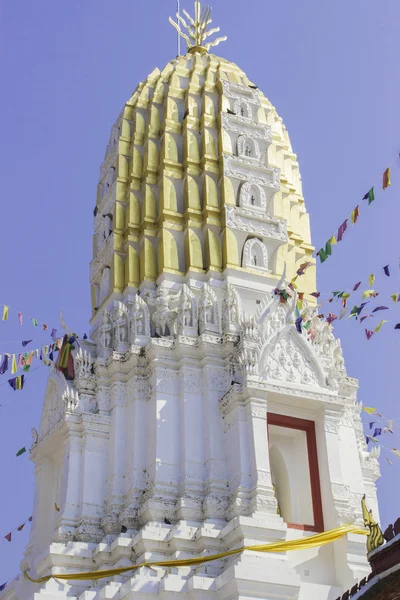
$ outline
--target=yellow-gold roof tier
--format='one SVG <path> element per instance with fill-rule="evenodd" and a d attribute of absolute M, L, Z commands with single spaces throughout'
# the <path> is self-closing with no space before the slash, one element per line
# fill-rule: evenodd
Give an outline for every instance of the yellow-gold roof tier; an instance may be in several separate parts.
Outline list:
<path fill-rule="evenodd" d="M 97 310 L 114 293 L 121 293 L 128 288 L 135 290 L 147 282 L 154 285 L 162 274 L 171 274 L 180 279 L 191 273 L 222 277 L 226 270 L 245 271 L 277 281 L 281 278 L 286 262 L 287 280 L 292 277 L 301 263 L 311 260 L 312 265 L 301 279 L 301 291 L 315 292 L 315 267 L 312 252 L 309 217 L 305 209 L 298 161 L 292 150 L 288 134 L 274 107 L 238 66 L 224 59 L 194 48 L 188 54 L 168 63 L 162 71 L 156 69 L 136 88 L 113 127 L 100 175 L 95 213 L 94 257 L 91 265 L 92 307 Z M 244 260 L 244 246 L 249 237 L 271 240 L 268 247 L 268 269 L 259 269 Z M 107 291 L 100 292 L 108 276 Z"/>

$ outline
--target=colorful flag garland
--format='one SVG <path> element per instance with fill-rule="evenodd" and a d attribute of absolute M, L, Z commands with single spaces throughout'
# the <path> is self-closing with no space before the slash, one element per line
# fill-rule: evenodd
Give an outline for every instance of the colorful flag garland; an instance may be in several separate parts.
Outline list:
<path fill-rule="evenodd" d="M 360 215 L 359 205 L 357 205 L 351 212 L 349 217 L 339 226 L 336 237 L 335 236 L 331 236 L 325 246 L 320 249 L 316 254 L 319 258 L 322 265 L 332 253 L 332 245 L 337 242 L 341 242 L 347 229 L 347 225 L 349 218 L 353 226 L 355 225 Z M 384 172 L 382 178 L 382 190 L 386 190 L 391 184 L 391 166 L 398 160 L 400 155 L 397 155 L 395 159 Z M 362 200 L 368 200 L 368 207 L 375 199 L 375 185 L 363 196 Z M 335 238 L 335 242 L 331 241 Z"/>
<path fill-rule="evenodd" d="M 31 515 L 29 518 L 25 520 L 22 524 L 17 527 L 13 529 L 6 535 L 1 538 L 0 539 L 4 539 L 8 542 L 12 542 L 12 536 L 14 532 L 18 531 L 18 532 L 22 531 L 25 526 L 27 522 L 32 522 L 33 517 Z M 6 584 L 3 584 L 3 588 L 2 586 L 0 586 L 0 590 L 1 592 L 4 588 Z"/>

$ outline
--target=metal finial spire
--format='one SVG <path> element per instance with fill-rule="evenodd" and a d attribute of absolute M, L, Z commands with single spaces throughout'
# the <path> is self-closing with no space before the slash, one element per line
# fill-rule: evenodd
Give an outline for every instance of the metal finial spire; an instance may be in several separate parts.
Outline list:
<path fill-rule="evenodd" d="M 207 27 L 212 23 L 211 14 L 212 9 L 208 6 L 201 7 L 200 0 L 195 0 L 195 15 L 193 19 L 185 10 L 182 11 L 189 23 L 189 25 L 180 14 L 179 9 L 176 14 L 178 23 L 174 22 L 170 16 L 169 21 L 177 31 L 179 36 L 186 40 L 189 49 L 197 47 L 201 47 L 208 51 L 211 47 L 215 47 L 221 42 L 227 40 L 226 36 L 220 37 L 211 42 L 204 43 L 207 38 L 220 31 L 219 27 L 211 29 L 207 31 Z M 187 32 L 186 34 L 183 29 Z"/>

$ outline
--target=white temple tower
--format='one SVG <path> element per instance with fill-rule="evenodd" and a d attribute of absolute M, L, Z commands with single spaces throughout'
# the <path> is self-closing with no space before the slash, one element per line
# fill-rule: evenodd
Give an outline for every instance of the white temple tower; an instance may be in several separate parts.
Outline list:
<path fill-rule="evenodd" d="M 170 560 L 215 553 L 246 545 L 303 537 L 348 523 L 361 523 L 361 498 L 363 493 L 377 517 L 375 481 L 379 475 L 378 462 L 367 452 L 356 398 L 357 381 L 347 376 L 339 340 L 334 339 L 331 326 L 316 316 L 314 259 L 298 164 L 287 133 L 273 106 L 237 66 L 210 53 L 200 33 L 187 52 L 140 83 L 115 122 L 100 173 L 94 224 L 94 254 L 90 269 L 93 307 L 91 341 L 80 340 L 80 349 L 74 350 L 75 380 L 68 382 L 54 367 L 49 377 L 38 438 L 30 454 L 36 466 L 36 491 L 31 536 L 21 568 L 33 576 L 124 567 L 147 560 Z M 311 550 L 266 554 L 248 552 L 194 568 L 144 568 L 107 580 L 30 583 L 22 574 L 0 593 L 2 600 L 149 600 L 153 598 L 196 600 L 333 600 L 369 572 L 364 537 L 351 534 L 333 544 Z M 302 262 L 313 263 L 297 281 L 311 327 L 300 334 L 294 326 L 297 295 L 293 290 L 285 303 L 275 289 L 286 289 Z"/>

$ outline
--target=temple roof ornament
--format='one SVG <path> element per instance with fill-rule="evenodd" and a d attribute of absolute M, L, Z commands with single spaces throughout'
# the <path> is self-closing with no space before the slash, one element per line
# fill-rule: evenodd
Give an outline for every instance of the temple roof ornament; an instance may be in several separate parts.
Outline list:
<path fill-rule="evenodd" d="M 213 28 L 207 31 L 207 27 L 212 23 L 211 16 L 212 8 L 206 5 L 202 7 L 200 1 L 196 0 L 194 4 L 195 12 L 195 17 L 193 18 L 183 9 L 183 13 L 189 22 L 189 25 L 178 11 L 176 15 L 178 23 L 174 22 L 170 16 L 169 21 L 177 31 L 179 35 L 187 42 L 188 50 L 208 52 L 210 48 L 216 46 L 227 39 L 227 36 L 220 37 L 211 42 L 204 43 L 207 38 L 220 31 L 219 27 Z M 187 34 L 182 30 L 182 26 L 186 30 Z"/>

